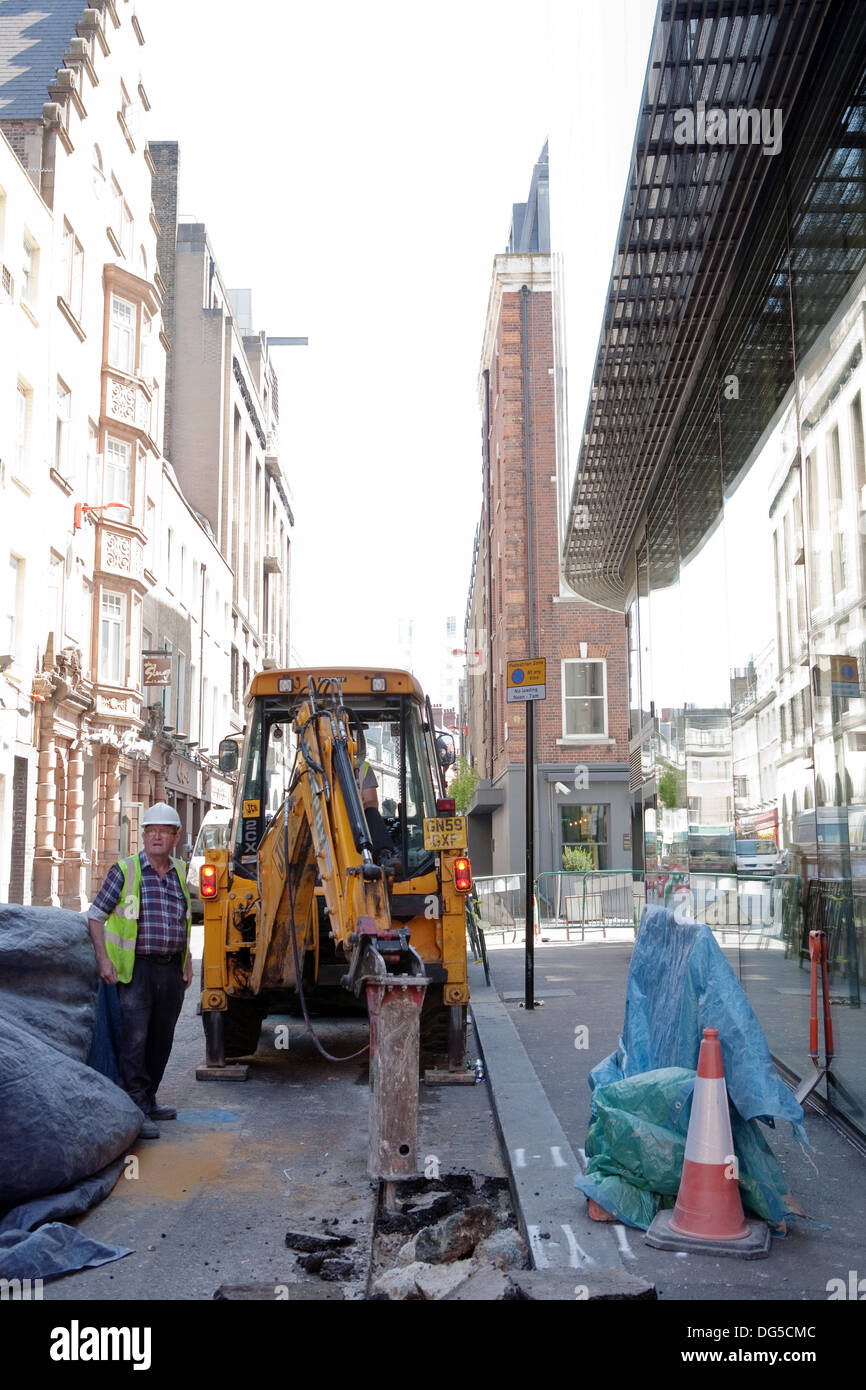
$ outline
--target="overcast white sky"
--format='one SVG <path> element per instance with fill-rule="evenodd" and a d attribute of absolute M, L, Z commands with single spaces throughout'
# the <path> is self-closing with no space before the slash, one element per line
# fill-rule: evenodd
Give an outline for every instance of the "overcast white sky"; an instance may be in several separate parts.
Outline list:
<path fill-rule="evenodd" d="M 292 642 L 302 660 L 395 663 L 398 618 L 423 612 L 456 613 L 462 632 L 474 532 L 480 508 L 480 418 L 477 394 L 478 364 L 493 256 L 505 248 L 513 201 L 523 201 L 551 119 L 552 52 L 561 33 L 575 31 L 575 15 L 593 17 L 591 62 L 607 101 L 627 79 L 635 112 L 648 42 L 652 0 L 522 0 L 442 0 L 434 6 L 388 0 L 318 4 L 256 0 L 179 5 L 178 0 L 137 0 L 145 39 L 143 77 L 152 105 L 148 136 L 181 143 L 180 210 L 206 223 L 227 284 L 252 287 L 254 323 L 270 335 L 308 335 L 310 346 L 274 350 L 280 383 L 281 449 L 295 498 Z M 619 45 L 624 16 L 639 23 L 637 80 L 604 45 L 598 14 L 611 15 L 610 41 Z M 615 215 L 625 186 L 629 141 L 611 157 Z M 613 244 L 611 232 L 588 334 L 595 344 Z M 604 127 L 586 133 L 596 149 Z M 598 240 L 598 208 L 591 219 Z"/>

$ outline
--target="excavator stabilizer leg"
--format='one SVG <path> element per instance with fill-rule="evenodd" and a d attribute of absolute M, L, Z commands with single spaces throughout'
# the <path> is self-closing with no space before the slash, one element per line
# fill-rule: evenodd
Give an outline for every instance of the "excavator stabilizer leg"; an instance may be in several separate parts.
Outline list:
<path fill-rule="evenodd" d="M 417 1175 L 418 1087 L 420 1019 L 427 980 L 416 976 L 387 976 L 365 982 L 370 1028 L 370 1079 L 371 1091 L 368 1171 L 371 1177 L 388 1181 L 413 1177 Z"/>

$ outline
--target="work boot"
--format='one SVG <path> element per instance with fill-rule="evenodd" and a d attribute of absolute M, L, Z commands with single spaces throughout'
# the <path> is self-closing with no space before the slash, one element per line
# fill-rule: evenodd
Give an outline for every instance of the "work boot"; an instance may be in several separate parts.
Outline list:
<path fill-rule="evenodd" d="M 177 1119 L 177 1111 L 175 1108 L 156 1105 L 151 1107 L 149 1114 L 151 1120 L 158 1121 L 167 1121 Z"/>
<path fill-rule="evenodd" d="M 158 1139 L 160 1136 L 160 1130 L 150 1117 L 145 1116 L 139 1133 L 138 1138 L 149 1139 Z"/>

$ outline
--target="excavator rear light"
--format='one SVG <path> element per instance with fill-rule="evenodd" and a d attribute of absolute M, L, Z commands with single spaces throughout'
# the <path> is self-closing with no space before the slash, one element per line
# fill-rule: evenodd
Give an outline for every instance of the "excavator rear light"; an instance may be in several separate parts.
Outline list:
<path fill-rule="evenodd" d="M 457 891 L 463 893 L 467 893 L 471 891 L 472 887 L 472 877 L 470 860 L 464 856 L 454 859 L 454 884 Z"/>
<path fill-rule="evenodd" d="M 206 864 L 200 868 L 199 883 L 199 892 L 202 899 L 210 899 L 216 897 L 217 893 L 217 869 L 216 865 Z"/>
<path fill-rule="evenodd" d="M 387 682 L 385 676 L 373 676 L 371 679 L 371 690 L 375 693 L 384 693 L 387 689 Z"/>
<path fill-rule="evenodd" d="M 436 805 L 437 815 L 454 815 L 456 807 L 454 798 L 437 798 Z"/>

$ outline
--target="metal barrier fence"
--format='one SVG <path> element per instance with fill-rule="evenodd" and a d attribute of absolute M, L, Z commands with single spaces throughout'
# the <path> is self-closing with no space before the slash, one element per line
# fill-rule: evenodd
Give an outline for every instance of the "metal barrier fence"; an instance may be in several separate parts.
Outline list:
<path fill-rule="evenodd" d="M 510 934 L 513 942 L 524 935 L 526 906 L 525 893 L 525 874 L 482 876 L 474 880 L 475 891 L 478 897 L 479 927 L 485 933 L 502 932 L 504 940 L 506 934 Z"/>
<path fill-rule="evenodd" d="M 579 929 L 583 941 L 587 928 L 600 929 L 606 939 L 608 928 L 627 928 L 636 929 L 646 897 L 642 872 L 629 870 L 575 872 L 553 871 L 539 873 L 536 884 L 537 920 L 542 937 L 551 930 L 565 928 L 566 938 L 570 940 L 572 929 Z"/>
<path fill-rule="evenodd" d="M 564 930 L 568 940 L 579 929 L 583 941 L 587 930 L 600 930 L 606 939 L 608 929 L 637 929 L 645 902 L 661 904 L 712 927 L 722 939 L 748 934 L 751 944 L 766 947 L 778 943 L 788 954 L 800 951 L 802 926 L 801 881 L 795 874 L 765 878 L 677 871 L 600 870 L 579 872 L 545 871 L 538 875 L 535 887 L 537 928 L 541 935 Z M 525 922 L 525 874 L 483 876 L 475 880 L 480 931 L 498 933 L 514 942 L 523 937 Z"/>

